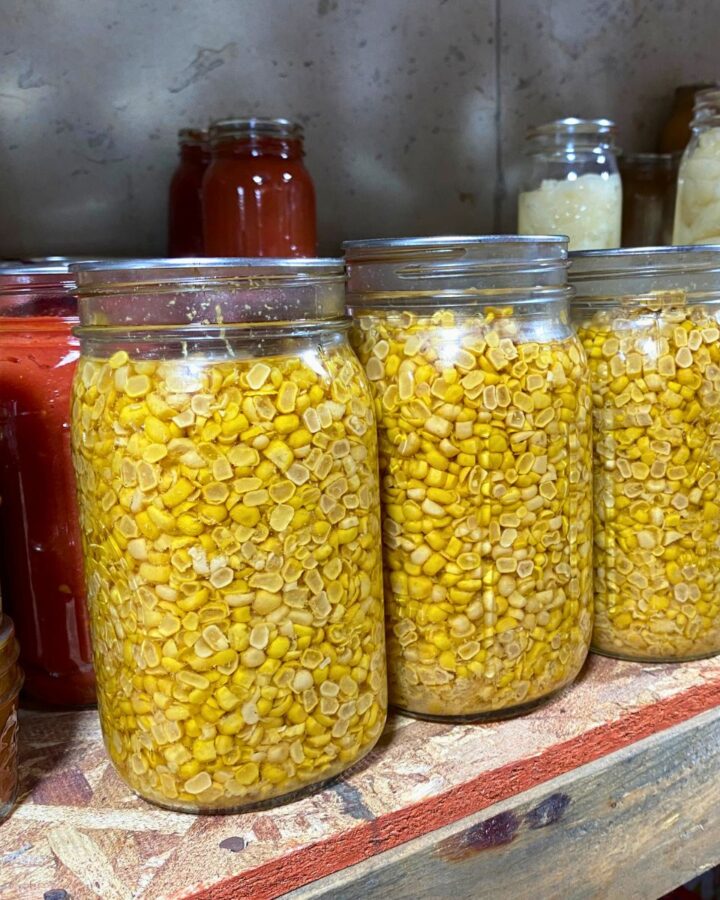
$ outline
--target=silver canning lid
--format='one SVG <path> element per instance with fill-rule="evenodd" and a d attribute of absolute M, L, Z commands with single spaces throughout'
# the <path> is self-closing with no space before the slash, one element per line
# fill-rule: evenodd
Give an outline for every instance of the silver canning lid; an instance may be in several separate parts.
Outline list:
<path fill-rule="evenodd" d="M 465 294 L 468 300 L 479 300 L 478 292 L 518 291 L 527 296 L 535 291 L 565 292 L 567 288 L 567 238 L 563 236 L 490 235 L 486 236 L 460 236 L 350 241 L 344 243 L 348 276 L 348 290 L 350 294 L 427 293 L 450 292 L 458 296 Z"/>
<path fill-rule="evenodd" d="M 81 323 L 86 326 L 205 326 L 304 320 L 338 319 L 344 316 L 344 270 L 342 260 L 329 258 L 160 258 L 114 262 L 103 261 L 83 263 L 72 267 L 78 283 Z"/>
<path fill-rule="evenodd" d="M 303 128 L 299 122 L 285 118 L 249 117 L 245 118 L 230 118 L 217 120 L 209 126 L 209 138 L 211 143 L 218 142 L 229 139 L 258 136 L 293 139 L 299 139 L 303 137 Z"/>
<path fill-rule="evenodd" d="M 587 118 L 568 117 L 559 119 L 531 128 L 527 133 L 528 138 L 543 136 L 553 136 L 559 133 L 566 135 L 614 135 L 616 131 L 616 125 L 614 121 L 606 118 Z"/>
<path fill-rule="evenodd" d="M 34 262 L 20 263 L 13 263 L 0 266 L 0 278 L 11 277 L 25 277 L 29 278 L 40 276 L 70 275 L 71 270 L 69 262 L 62 263 L 58 261 L 54 261 L 46 263 Z"/>
<path fill-rule="evenodd" d="M 569 278 L 579 301 L 585 298 L 611 298 L 615 296 L 650 293 L 659 291 L 680 290 L 690 293 L 708 293 L 720 291 L 720 245 L 687 245 L 570 252 Z"/>

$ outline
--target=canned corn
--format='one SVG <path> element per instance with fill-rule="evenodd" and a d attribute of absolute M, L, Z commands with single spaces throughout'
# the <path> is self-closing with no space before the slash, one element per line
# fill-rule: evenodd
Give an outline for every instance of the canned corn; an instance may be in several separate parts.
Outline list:
<path fill-rule="evenodd" d="M 666 661 L 705 657 L 720 651 L 720 501 L 717 494 L 720 465 L 720 248 L 695 246 L 572 253 L 571 280 L 577 291 L 572 314 L 589 358 L 594 405 L 595 626 L 593 647 L 604 654 L 631 659 Z"/>
<path fill-rule="evenodd" d="M 183 811 L 228 811 L 289 794 L 337 775 L 371 749 L 385 724 L 386 699 L 376 435 L 372 403 L 363 371 L 347 343 L 342 266 L 330 260 L 174 260 L 78 267 L 82 352 L 74 385 L 73 434 L 101 720 L 107 749 L 121 776 L 145 799 Z"/>
<path fill-rule="evenodd" d="M 355 322 L 352 340 L 371 383 L 379 426 L 391 700 L 405 711 L 428 718 L 473 719 L 521 713 L 574 679 L 587 653 L 592 623 L 591 576 L 590 398 L 585 353 L 567 321 L 567 239 L 512 236 L 353 242 L 346 244 L 350 303 Z"/>

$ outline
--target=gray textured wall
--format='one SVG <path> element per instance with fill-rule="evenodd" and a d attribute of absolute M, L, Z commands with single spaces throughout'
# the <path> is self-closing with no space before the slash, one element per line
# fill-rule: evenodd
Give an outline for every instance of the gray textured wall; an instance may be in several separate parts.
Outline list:
<path fill-rule="evenodd" d="M 720 79 L 720 2 L 716 0 L 1 0 L 0 29 L 0 255 L 76 254 L 145 255 L 164 253 L 166 188 L 175 158 L 175 133 L 180 126 L 232 114 L 255 113 L 296 116 L 305 122 L 308 163 L 317 184 L 322 250 L 332 253 L 343 238 L 407 234 L 492 231 L 514 227 L 515 188 L 522 136 L 527 126 L 558 115 L 610 115 L 619 121 L 623 146 L 652 149 L 676 83 Z"/>

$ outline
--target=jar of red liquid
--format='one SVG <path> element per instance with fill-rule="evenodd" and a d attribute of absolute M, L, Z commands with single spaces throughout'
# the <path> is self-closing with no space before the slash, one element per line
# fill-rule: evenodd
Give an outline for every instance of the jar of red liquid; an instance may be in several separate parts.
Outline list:
<path fill-rule="evenodd" d="M 205 255 L 222 257 L 310 257 L 316 255 L 316 220 L 314 187 L 310 176 L 303 163 L 303 133 L 300 125 L 285 119 L 223 119 L 210 126 L 211 162 L 203 180 L 202 197 Z"/>
<path fill-rule="evenodd" d="M 74 282 L 65 264 L 0 269 L 0 546 L 0 579 L 3 607 L 14 620 L 26 676 L 26 692 L 41 702 L 56 705 L 86 705 L 95 702 L 95 685 L 85 601 L 84 580 L 69 427 L 71 384 L 79 351 L 72 329 L 77 323 Z"/>
<path fill-rule="evenodd" d="M 169 255 L 173 257 L 202 256 L 204 252 L 203 244 L 201 196 L 202 180 L 210 160 L 210 154 L 207 129 L 188 129 L 178 131 L 178 139 L 180 151 L 180 160 L 170 183 L 168 215 L 168 241 Z"/>
<path fill-rule="evenodd" d="M 12 621 L 0 612 L 0 823 L 9 814 L 15 801 L 18 779 L 17 744 L 17 718 L 18 696 L 23 680 L 22 673 L 17 661 L 19 652 Z"/>

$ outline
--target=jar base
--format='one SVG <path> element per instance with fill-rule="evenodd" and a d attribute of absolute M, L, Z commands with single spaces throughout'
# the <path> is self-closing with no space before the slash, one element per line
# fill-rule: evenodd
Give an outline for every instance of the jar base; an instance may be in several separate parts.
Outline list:
<path fill-rule="evenodd" d="M 418 712 L 410 710 L 399 705 L 392 704 L 392 708 L 396 712 L 418 720 L 450 724 L 481 724 L 487 722 L 500 721 L 517 717 L 530 713 L 553 698 L 562 689 L 561 688 L 528 702 L 498 710 L 487 711 L 474 714 L 446 715 Z"/>
<path fill-rule="evenodd" d="M 25 681 L 23 692 L 23 699 L 31 697 L 32 705 L 50 706 L 54 709 L 86 709 L 95 707 L 97 703 L 95 678 L 91 666 L 88 671 L 75 673 L 71 675 L 54 676 L 24 663 Z"/>
<path fill-rule="evenodd" d="M 202 808 L 168 802 L 144 795 L 131 786 L 130 787 L 135 796 L 152 805 L 173 812 L 192 815 L 220 816 L 263 811 L 282 806 L 286 804 L 304 799 L 332 786 L 357 772 L 368 755 L 375 747 L 380 737 L 379 735 L 375 742 L 362 753 L 355 762 L 339 771 L 321 780 L 310 783 L 287 793 L 263 800 L 219 808 Z M 127 784 L 122 775 L 118 772 L 119 777 Z M 113 767 L 117 770 L 113 761 Z"/>
<path fill-rule="evenodd" d="M 634 655 L 629 652 L 616 651 L 601 649 L 593 645 L 590 651 L 596 655 L 628 662 L 657 664 L 668 663 L 683 663 L 707 659 L 720 655 L 720 647 L 716 650 L 694 655 L 671 657 L 665 657 L 649 655 Z"/>

